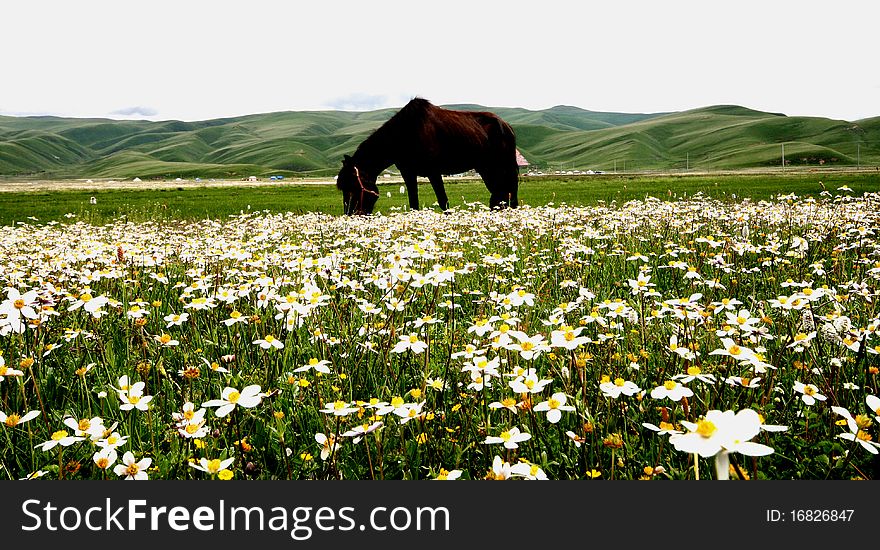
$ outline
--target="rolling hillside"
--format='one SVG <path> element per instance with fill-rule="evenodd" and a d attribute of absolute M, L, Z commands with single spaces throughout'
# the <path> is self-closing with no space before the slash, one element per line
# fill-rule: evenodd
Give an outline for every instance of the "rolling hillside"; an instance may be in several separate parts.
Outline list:
<path fill-rule="evenodd" d="M 328 176 L 335 174 L 343 154 L 351 153 L 366 136 L 394 114 L 395 108 L 368 112 L 320 111 L 271 113 L 195 122 L 167 121 L 158 122 L 48 117 L 0 117 L 0 176 L 21 176 L 55 178 L 243 178 L 251 175 Z M 675 113 L 649 114 L 600 113 L 564 105 L 539 111 L 511 108 L 490 108 L 474 105 L 449 105 L 453 109 L 494 111 L 514 126 L 519 148 L 536 170 L 619 170 L 726 169 L 780 165 L 783 144 L 788 165 L 880 165 L 880 117 L 852 122 L 760 112 L 737 106 L 715 106 Z"/>

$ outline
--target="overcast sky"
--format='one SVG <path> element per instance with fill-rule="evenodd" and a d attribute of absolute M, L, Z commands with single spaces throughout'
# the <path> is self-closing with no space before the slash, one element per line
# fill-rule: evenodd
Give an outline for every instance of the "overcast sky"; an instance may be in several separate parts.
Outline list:
<path fill-rule="evenodd" d="M 331 109 L 358 110 L 401 106 L 416 94 L 437 104 L 474 103 L 492 107 L 521 107 L 536 110 L 562 104 L 598 111 L 647 113 L 685 110 L 719 104 L 736 104 L 764 111 L 852 120 L 880 115 L 880 73 L 877 69 L 879 4 L 876 0 L 797 1 L 769 0 L 709 1 L 617 0 L 609 1 L 549 0 L 482 2 L 477 0 L 391 1 L 378 0 L 289 2 L 256 0 L 30 1 L 0 3 L 0 114 L 194 120 L 277 111 Z"/>

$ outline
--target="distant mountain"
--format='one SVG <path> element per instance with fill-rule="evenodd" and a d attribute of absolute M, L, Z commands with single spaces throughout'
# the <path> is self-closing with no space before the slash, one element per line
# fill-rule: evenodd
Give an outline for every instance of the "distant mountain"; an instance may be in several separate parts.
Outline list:
<path fill-rule="evenodd" d="M 361 141 L 396 112 L 396 108 L 365 112 L 327 111 L 280 112 L 194 122 L 168 121 L 155 122 L 49 117 L 0 117 L 0 175 L 62 178 L 243 178 L 249 176 L 330 176 L 337 172 L 342 156 L 353 151 Z M 792 165 L 847 165 L 880 163 L 880 117 L 851 122 L 812 117 L 792 117 L 735 106 L 714 106 L 674 113 L 635 114 L 595 112 L 565 105 L 537 111 L 515 108 L 494 108 L 475 105 L 446 105 L 450 108 L 493 111 L 509 122 L 516 130 L 518 147 L 536 170 L 578 169 L 583 170 L 721 169 L 780 165 L 783 143 L 786 161 Z"/>

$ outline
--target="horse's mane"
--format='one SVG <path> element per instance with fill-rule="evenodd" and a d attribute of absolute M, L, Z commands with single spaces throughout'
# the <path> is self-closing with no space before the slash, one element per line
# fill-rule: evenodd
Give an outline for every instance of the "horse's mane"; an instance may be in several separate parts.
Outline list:
<path fill-rule="evenodd" d="M 354 156 L 357 157 L 359 152 L 368 151 L 375 143 L 381 143 L 385 140 L 390 139 L 402 128 L 412 128 L 417 120 L 419 124 L 424 120 L 427 112 L 437 108 L 426 99 L 420 97 L 416 97 L 410 100 L 410 101 L 362 142 L 357 149 Z"/>
<path fill-rule="evenodd" d="M 435 107 L 426 99 L 419 97 L 415 97 L 408 102 L 401 110 L 392 117 L 392 119 L 399 118 L 404 119 L 416 116 L 421 116 L 427 111 Z"/>

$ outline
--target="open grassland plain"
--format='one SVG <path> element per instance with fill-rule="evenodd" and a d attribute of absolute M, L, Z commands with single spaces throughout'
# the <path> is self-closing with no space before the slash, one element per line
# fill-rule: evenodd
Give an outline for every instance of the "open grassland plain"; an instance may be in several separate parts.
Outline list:
<path fill-rule="evenodd" d="M 684 180 L 680 182 L 640 180 L 559 181 L 539 192 L 528 179 L 523 185 L 524 208 L 491 212 L 477 202 L 486 193 L 479 183 L 450 185 L 450 196 L 466 199 L 445 215 L 430 209 L 406 213 L 396 185 L 380 201 L 382 216 L 348 218 L 293 205 L 309 190 L 297 187 L 249 189 L 231 197 L 205 189 L 145 194 L 140 204 L 132 191 L 91 192 L 97 204 L 81 204 L 61 191 L 31 201 L 0 236 L 0 432 L 0 473 L 4 478 L 143 479 L 873 479 L 880 475 L 878 452 L 880 343 L 877 286 L 880 279 L 880 197 L 870 180 L 856 176 L 814 176 L 793 193 L 779 181 Z M 327 185 L 316 200 L 341 206 L 336 190 Z M 90 221 L 89 207 L 113 202 L 119 205 Z M 175 202 L 188 193 L 196 197 L 189 205 Z"/>
<path fill-rule="evenodd" d="M 17 180 L 0 181 L 0 226 L 19 222 L 83 220 L 93 224 L 109 223 L 123 217 L 126 221 L 221 219 L 249 211 L 342 214 L 342 196 L 330 179 L 311 179 L 281 183 L 261 181 L 252 183 L 233 181 L 202 182 L 188 181 L 132 182 L 108 181 L 88 184 L 82 181 L 39 181 Z M 786 172 L 747 172 L 679 175 L 613 174 L 581 176 L 524 176 L 520 178 L 520 201 L 532 206 L 618 204 L 630 200 L 652 197 L 668 200 L 688 197 L 700 192 L 708 197 L 723 200 L 746 198 L 760 200 L 791 193 L 819 198 L 841 187 L 850 188 L 854 194 L 880 191 L 880 172 L 875 170 L 810 172 L 793 170 Z M 480 179 L 448 178 L 446 187 L 451 205 L 464 206 L 469 203 L 488 201 L 488 192 Z M 404 211 L 409 205 L 401 181 L 379 181 L 380 198 L 376 210 L 385 213 Z M 425 207 L 432 207 L 436 200 L 429 184 L 420 182 L 420 202 Z"/>

